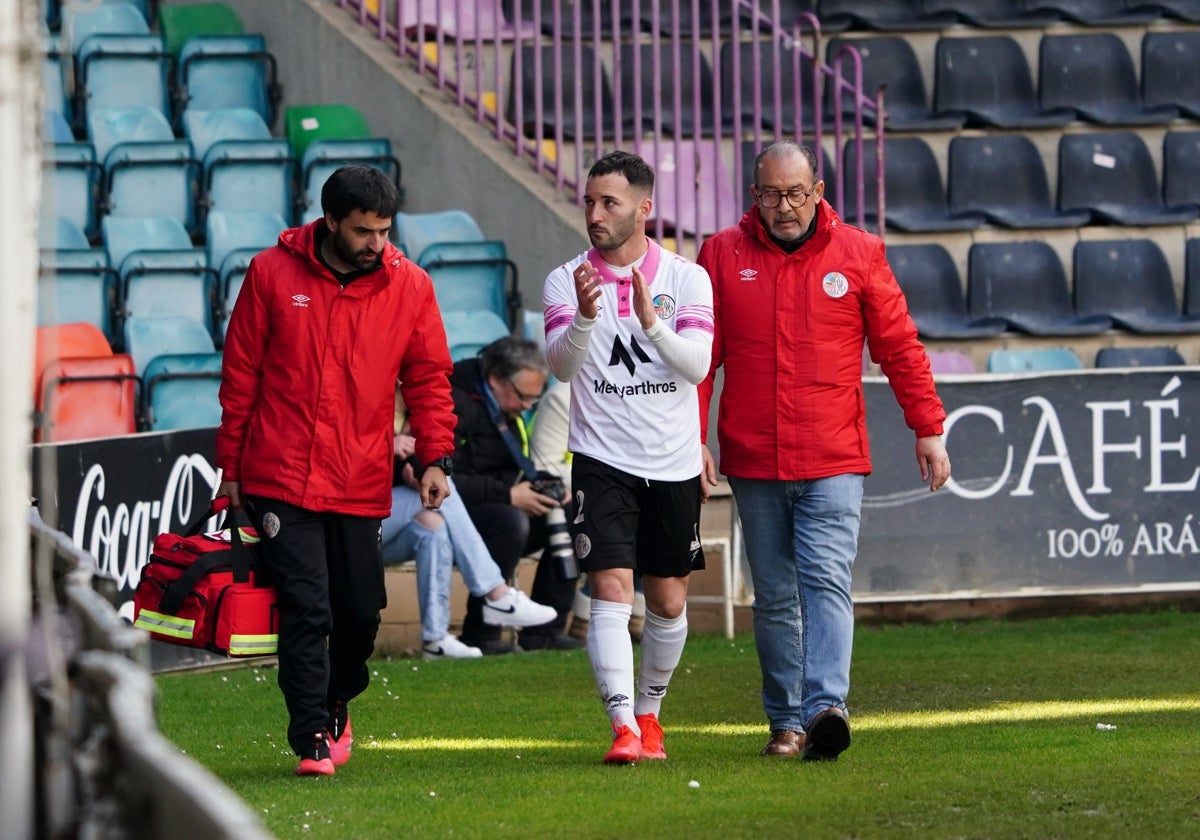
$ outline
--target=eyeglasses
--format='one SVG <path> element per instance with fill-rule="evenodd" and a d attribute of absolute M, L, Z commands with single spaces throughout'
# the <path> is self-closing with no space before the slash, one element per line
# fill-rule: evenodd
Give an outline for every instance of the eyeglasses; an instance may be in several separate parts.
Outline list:
<path fill-rule="evenodd" d="M 754 188 L 756 197 L 763 208 L 768 209 L 778 209 L 785 195 L 790 206 L 796 208 L 802 208 L 807 202 L 810 196 L 815 192 L 817 185 L 806 191 L 800 187 L 795 187 L 782 191 L 774 189 L 764 189 Z"/>
<path fill-rule="evenodd" d="M 514 393 L 521 403 L 531 405 L 536 404 L 540 399 L 541 393 L 533 395 L 523 393 L 516 385 L 514 381 L 510 379 L 508 382 Z"/>

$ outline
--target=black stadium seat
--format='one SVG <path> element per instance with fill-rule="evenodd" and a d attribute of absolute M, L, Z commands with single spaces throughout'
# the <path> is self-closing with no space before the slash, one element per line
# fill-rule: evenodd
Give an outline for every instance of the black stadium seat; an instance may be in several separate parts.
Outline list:
<path fill-rule="evenodd" d="M 1091 33 L 1076 35 L 1044 35 L 1040 42 L 1039 75 L 1039 92 L 1042 109 L 1049 110 L 1062 108 L 1073 109 L 1080 119 L 1103 125 L 1148 125 L 1168 122 L 1178 116 L 1178 109 L 1172 106 L 1146 107 L 1143 102 L 1131 56 L 1120 36 L 1110 33 Z"/>
<path fill-rule="evenodd" d="M 948 339 L 985 338 L 993 337 L 1005 331 L 1006 323 L 1000 318 L 973 319 L 968 314 L 959 274 L 949 253 L 939 244 L 894 245 L 887 249 L 887 259 L 907 300 L 910 313 L 920 333 L 927 338 Z"/>
<path fill-rule="evenodd" d="M 948 148 L 948 198 L 950 212 L 956 214 L 979 213 L 995 224 L 1012 228 L 1061 228 L 1083 226 L 1091 220 L 1091 213 L 1086 210 L 1060 212 L 1052 202 L 1044 163 L 1032 139 L 1020 134 L 998 134 L 986 136 L 959 136 L 952 139 Z"/>
<path fill-rule="evenodd" d="M 999 243 L 975 243 L 968 252 L 968 312 L 972 318 L 1003 318 L 1011 328 L 1033 335 L 1050 336 L 1092 335 L 1104 332 L 1112 327 L 1111 319 L 1102 315 L 1081 318 L 1075 313 L 1064 268 L 1056 252 L 1046 242 L 1031 240 Z"/>
<path fill-rule="evenodd" d="M 1148 347 L 1106 347 L 1098 350 L 1094 362 L 1095 368 L 1130 367 L 1156 367 L 1186 365 L 1185 360 L 1176 348 L 1165 346 L 1150 346 Z"/>
<path fill-rule="evenodd" d="M 943 37 L 938 40 L 935 50 L 934 108 L 940 113 L 962 113 L 973 124 L 1003 128 L 1038 128 L 1063 126 L 1075 119 L 1074 110 L 1063 108 L 1052 111 L 1043 111 L 1038 101 L 1028 61 L 1016 40 L 1006 35 L 976 37 Z"/>
<path fill-rule="evenodd" d="M 1081 315 L 1108 315 L 1118 326 L 1136 333 L 1163 334 L 1200 333 L 1200 315 L 1183 315 L 1176 297 L 1169 267 L 1161 248 L 1149 239 L 1079 241 L 1075 246 L 1073 257 L 1074 291 L 1075 309 Z"/>
<path fill-rule="evenodd" d="M 963 114 L 935 114 L 930 107 L 922 70 L 913 47 L 907 39 L 894 36 L 872 38 L 834 38 L 829 40 L 826 50 L 826 63 L 833 64 L 838 53 L 844 45 L 855 48 L 861 57 L 864 94 L 872 98 L 881 85 L 886 85 L 884 104 L 887 117 L 885 126 L 889 130 L 912 131 L 928 131 L 960 128 L 966 120 Z M 849 97 L 836 97 L 831 83 L 827 98 L 830 113 L 840 105 L 845 113 L 852 114 L 855 106 Z"/>
<path fill-rule="evenodd" d="M 1194 209 L 1200 214 L 1200 131 L 1173 131 L 1163 134 L 1163 197 L 1165 205 L 1171 209 Z"/>
<path fill-rule="evenodd" d="M 1187 116 L 1200 119 L 1200 31 L 1152 31 L 1143 36 L 1141 47 L 1142 65 L 1142 94 L 1146 107 L 1177 107 Z"/>

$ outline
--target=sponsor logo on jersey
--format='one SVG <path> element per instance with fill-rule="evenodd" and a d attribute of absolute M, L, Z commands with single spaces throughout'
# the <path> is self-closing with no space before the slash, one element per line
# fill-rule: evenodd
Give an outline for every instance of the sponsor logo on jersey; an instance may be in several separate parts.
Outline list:
<path fill-rule="evenodd" d="M 756 270 L 749 268 L 745 268 L 738 272 L 741 281 L 743 282 L 756 281 L 758 272 Z"/>
<path fill-rule="evenodd" d="M 293 306 L 307 308 L 311 298 L 301 293 L 292 296 Z"/>
<path fill-rule="evenodd" d="M 835 299 L 844 296 L 848 290 L 848 282 L 845 276 L 839 272 L 830 272 L 822 279 L 822 285 L 823 289 L 828 296 Z"/>
<path fill-rule="evenodd" d="M 643 363 L 650 363 L 651 359 L 640 346 L 634 337 L 630 337 L 630 347 L 626 348 L 620 337 L 616 336 L 613 343 L 612 351 L 608 365 L 611 367 L 621 363 L 625 366 L 630 375 L 634 374 L 636 364 L 634 360 L 634 356 Z"/>

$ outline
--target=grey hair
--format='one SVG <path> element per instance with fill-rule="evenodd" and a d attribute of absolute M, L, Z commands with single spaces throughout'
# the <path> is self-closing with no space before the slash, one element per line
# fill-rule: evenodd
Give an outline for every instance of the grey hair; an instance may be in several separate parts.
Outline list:
<path fill-rule="evenodd" d="M 815 180 L 818 176 L 818 164 L 815 152 L 811 146 L 791 140 L 783 140 L 771 144 L 763 148 L 755 157 L 753 171 L 755 188 L 759 186 L 758 177 L 762 162 L 769 157 L 783 157 L 793 154 L 799 154 L 805 157 Z"/>
<path fill-rule="evenodd" d="M 484 347 L 479 353 L 480 372 L 485 380 L 493 374 L 501 379 L 510 379 L 523 370 L 531 370 L 549 375 L 548 365 L 536 342 L 527 339 L 505 336 Z"/>

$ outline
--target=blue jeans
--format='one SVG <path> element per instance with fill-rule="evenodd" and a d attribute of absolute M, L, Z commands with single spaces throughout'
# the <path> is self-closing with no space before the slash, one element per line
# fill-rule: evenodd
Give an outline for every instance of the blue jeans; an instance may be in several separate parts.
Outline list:
<path fill-rule="evenodd" d="M 505 581 L 469 516 L 460 496 L 455 492 L 445 500 L 438 511 L 443 521 L 442 526 L 433 529 L 416 522 L 415 517 L 423 508 L 418 492 L 406 486 L 395 486 L 392 491 L 392 512 L 382 523 L 381 539 L 385 564 L 396 564 L 411 560 L 416 560 L 418 596 L 422 620 L 422 639 L 428 642 L 441 640 L 448 634 L 450 619 L 449 601 L 453 566 L 457 566 L 470 594 L 483 596 Z"/>
<path fill-rule="evenodd" d="M 754 590 L 754 618 L 755 640 L 763 678 L 762 704 L 772 729 L 802 730 L 820 710 L 834 705 L 844 710 L 849 684 L 854 619 L 851 595 L 851 571 L 857 548 L 864 476 L 848 474 L 815 480 L 789 481 L 728 478 L 740 513 Z"/>

